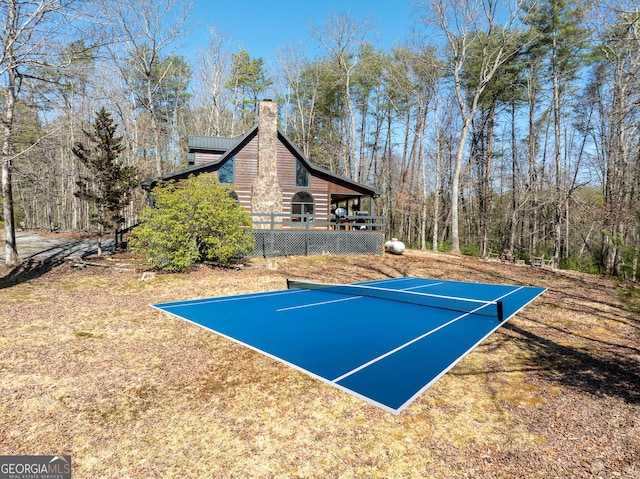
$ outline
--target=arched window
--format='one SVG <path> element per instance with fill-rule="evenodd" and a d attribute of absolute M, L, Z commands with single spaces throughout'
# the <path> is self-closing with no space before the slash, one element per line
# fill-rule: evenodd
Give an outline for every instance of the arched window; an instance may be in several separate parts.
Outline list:
<path fill-rule="evenodd" d="M 293 221 L 312 221 L 315 210 L 315 200 L 311 194 L 303 191 L 304 192 L 299 192 L 293 195 L 291 202 L 291 212 Z"/>

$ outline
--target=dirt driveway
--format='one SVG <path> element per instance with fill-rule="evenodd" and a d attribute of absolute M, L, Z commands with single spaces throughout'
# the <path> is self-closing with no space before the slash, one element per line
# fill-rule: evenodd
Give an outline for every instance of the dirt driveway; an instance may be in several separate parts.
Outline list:
<path fill-rule="evenodd" d="M 52 261 L 59 262 L 71 257 L 82 257 L 97 253 L 97 243 L 95 238 L 73 238 L 61 236 L 46 235 L 30 232 L 16 232 L 16 240 L 19 256 L 22 261 Z M 4 241 L 0 241 L 0 261 L 5 262 L 5 254 Z M 113 247 L 113 239 L 105 239 L 103 242 L 103 248 L 108 249 Z"/>

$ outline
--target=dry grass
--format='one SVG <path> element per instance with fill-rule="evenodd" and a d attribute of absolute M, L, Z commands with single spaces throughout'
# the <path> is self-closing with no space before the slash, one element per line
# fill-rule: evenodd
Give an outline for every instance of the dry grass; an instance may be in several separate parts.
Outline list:
<path fill-rule="evenodd" d="M 240 271 L 200 268 L 187 274 L 161 275 L 148 282 L 140 281 L 140 269 L 91 268 L 76 271 L 65 265 L 21 283 L 0 290 L 0 454 L 72 454 L 74 478 L 206 477 L 211 478 L 365 478 L 640 477 L 640 321 L 636 312 L 622 303 L 613 279 L 485 262 L 468 258 L 410 252 L 402 256 L 314 257 L 255 261 Z M 148 303 L 282 289 L 288 277 L 344 282 L 404 275 L 543 286 L 550 289 L 479 347 L 398 416 L 387 413 L 253 351 L 148 307 Z"/>

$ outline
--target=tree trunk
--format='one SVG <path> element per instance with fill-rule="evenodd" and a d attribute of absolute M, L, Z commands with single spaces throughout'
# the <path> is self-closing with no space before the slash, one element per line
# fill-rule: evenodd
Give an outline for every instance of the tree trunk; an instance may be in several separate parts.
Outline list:
<path fill-rule="evenodd" d="M 640 227 L 636 224 L 634 231 L 634 243 L 635 245 L 634 249 L 634 253 L 632 261 L 632 281 L 637 281 L 638 277 L 638 260 L 640 256 Z"/>
<path fill-rule="evenodd" d="M 5 234 L 5 261 L 6 265 L 12 267 L 17 265 L 18 261 L 18 254 L 16 242 L 14 218 L 14 209 L 12 191 L 12 182 L 11 177 L 12 161 L 10 157 L 5 151 L 9 149 L 10 143 L 8 138 L 11 133 L 5 131 L 5 137 L 3 141 L 2 181 L 3 211 Z M 11 130 L 6 127 L 5 130 Z"/>
<path fill-rule="evenodd" d="M 554 264 L 558 265 L 561 252 L 562 242 L 562 216 L 563 218 L 561 199 L 561 170 L 561 144 L 560 93 L 559 74 L 557 64 L 557 48 L 556 39 L 554 36 L 552 55 L 553 70 L 552 74 L 553 92 L 554 137 L 555 145 L 554 155 L 556 172 L 555 185 L 554 212 L 554 228 L 553 232 L 554 244 L 553 258 Z"/>
<path fill-rule="evenodd" d="M 18 254 L 15 235 L 14 212 L 14 207 L 12 187 L 12 157 L 11 140 L 13 128 L 16 98 L 16 79 L 15 58 L 13 46 L 16 35 L 16 4 L 12 2 L 8 12 L 7 24 L 10 30 L 5 34 L 4 55 L 9 66 L 7 70 L 8 84 L 5 90 L 5 106 L 3 126 L 1 180 L 3 203 L 3 211 L 5 234 L 5 264 L 12 267 L 18 264 Z"/>
<path fill-rule="evenodd" d="M 515 101 L 511 101 L 511 143 L 512 151 L 511 174 L 511 179 L 512 183 L 511 188 L 512 202 L 511 206 L 512 212 L 510 223 L 509 247 L 510 251 L 515 252 L 516 248 L 516 233 L 518 225 L 517 215 L 518 209 L 516 167 L 517 169 L 518 152 L 517 150 L 515 118 L 516 114 Z"/>
<path fill-rule="evenodd" d="M 538 235 L 538 191 L 537 184 L 538 180 L 537 175 L 536 158 L 536 137 L 535 114 L 535 102 L 534 80 L 530 79 L 527 90 L 528 92 L 529 116 L 528 154 L 529 166 L 529 187 L 531 202 L 530 201 L 529 250 L 530 255 L 536 254 Z"/>
<path fill-rule="evenodd" d="M 451 252 L 460 254 L 459 227 L 459 212 L 458 199 L 460 192 L 460 179 L 466 139 L 470 125 L 472 115 L 470 114 L 464 118 L 463 127 L 458 142 L 452 179 L 451 198 L 451 239 L 452 243 Z M 475 107 L 471 110 L 475 113 Z"/>
<path fill-rule="evenodd" d="M 100 223 L 100 225 L 98 225 L 97 242 L 97 252 L 98 256 L 102 256 L 102 245 L 103 231 L 103 227 Z"/>

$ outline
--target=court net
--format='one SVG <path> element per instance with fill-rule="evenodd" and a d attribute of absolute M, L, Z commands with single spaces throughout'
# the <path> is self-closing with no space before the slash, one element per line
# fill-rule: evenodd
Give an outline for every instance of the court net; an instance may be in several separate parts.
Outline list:
<path fill-rule="evenodd" d="M 432 307 L 466 313 L 475 314 L 497 318 L 499 322 L 503 320 L 503 301 L 488 301 L 411 291 L 383 288 L 370 285 L 347 284 L 343 285 L 291 279 L 287 279 L 287 289 L 301 289 L 322 290 L 333 293 L 377 298 Z"/>

